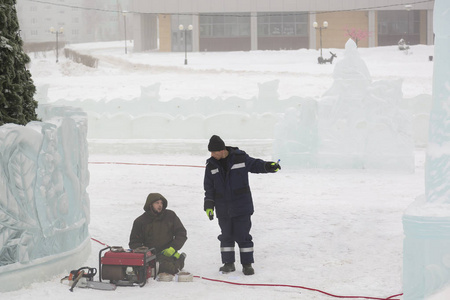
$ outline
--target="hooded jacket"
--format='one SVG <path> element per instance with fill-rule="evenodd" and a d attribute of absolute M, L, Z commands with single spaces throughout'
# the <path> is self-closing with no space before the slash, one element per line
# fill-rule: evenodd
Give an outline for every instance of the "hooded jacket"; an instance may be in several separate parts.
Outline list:
<path fill-rule="evenodd" d="M 134 221 L 130 236 L 129 246 L 132 250 L 142 246 L 150 248 L 155 248 L 157 254 L 158 253 L 167 248 L 172 247 L 177 251 L 181 249 L 187 239 L 187 231 L 176 214 L 172 210 L 166 209 L 169 201 L 158 193 L 150 193 L 147 198 L 144 208 L 145 212 Z M 163 210 L 158 215 L 152 211 L 152 203 L 161 199 L 163 203 Z"/>
<path fill-rule="evenodd" d="M 216 213 L 218 218 L 233 217 L 244 215 L 251 215 L 254 211 L 252 196 L 249 184 L 248 173 L 267 173 L 265 166 L 265 161 L 251 157 L 243 151 L 236 147 L 225 147 L 228 152 L 227 173 L 218 161 L 213 156 L 208 159 L 205 171 L 204 182 L 205 197 L 204 200 L 204 209 L 211 208 L 216 208 Z"/>

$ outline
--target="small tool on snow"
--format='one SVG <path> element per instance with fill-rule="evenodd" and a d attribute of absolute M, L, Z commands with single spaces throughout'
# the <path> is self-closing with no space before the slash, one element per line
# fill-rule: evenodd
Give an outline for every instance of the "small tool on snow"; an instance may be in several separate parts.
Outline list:
<path fill-rule="evenodd" d="M 72 292 L 75 287 L 84 288 L 90 288 L 100 290 L 116 290 L 116 284 L 107 283 L 103 282 L 93 281 L 93 279 L 97 272 L 97 268 L 83 267 L 76 270 L 72 270 L 69 275 L 61 279 L 61 283 L 66 280 L 71 287 L 69 290 Z"/>
<path fill-rule="evenodd" d="M 82 270 L 78 272 L 77 276 L 73 282 L 71 288 L 69 289 L 72 293 L 75 286 L 76 286 L 79 281 L 83 276 L 85 272 L 83 271 L 85 270 Z"/>

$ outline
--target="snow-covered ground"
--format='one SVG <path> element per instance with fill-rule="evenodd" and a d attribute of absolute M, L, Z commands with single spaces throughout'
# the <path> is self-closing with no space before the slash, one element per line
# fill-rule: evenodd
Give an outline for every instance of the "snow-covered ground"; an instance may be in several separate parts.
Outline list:
<path fill-rule="evenodd" d="M 177 155 L 113 153 L 96 148 L 89 157 L 91 213 L 90 233 L 93 238 L 112 246 L 127 246 L 133 220 L 143 212 L 142 207 L 149 192 L 159 192 L 169 200 L 169 208 L 176 212 L 188 230 L 188 240 L 182 250 L 187 253 L 185 270 L 197 276 L 245 284 L 274 284 L 300 286 L 318 290 L 338 296 L 363 296 L 381 300 L 402 292 L 402 215 L 407 206 L 424 192 L 424 171 L 425 149 L 416 149 L 415 173 L 360 170 L 283 169 L 276 174 L 250 175 L 255 207 L 252 232 L 255 244 L 255 276 L 244 276 L 240 269 L 228 275 L 219 274 L 220 258 L 217 220 L 209 221 L 203 210 L 203 166 L 208 154 L 206 150 L 202 153 L 184 153 L 182 148 Z M 294 95 L 317 98 L 331 87 L 334 65 L 317 65 L 317 50 L 236 52 L 226 53 L 188 53 L 188 65 L 184 66 L 184 53 L 124 53 L 123 43 L 71 45 L 76 49 L 100 58 L 99 67 L 94 70 L 61 58 L 57 65 L 53 54 L 31 54 L 31 70 L 36 86 L 49 85 L 48 95 L 50 102 L 60 99 L 96 99 L 133 98 L 139 96 L 139 87 L 161 82 L 161 97 L 163 101 L 176 97 L 185 98 L 206 96 L 226 98 L 230 96 L 251 97 L 257 94 L 257 83 L 280 79 L 279 92 L 281 99 Z M 113 299 L 137 299 L 150 297 L 159 299 L 334 299 L 331 295 L 294 287 L 233 285 L 228 283 L 214 282 L 196 277 L 192 283 L 160 282 L 151 280 L 143 287 L 120 287 L 111 292 L 77 288 L 70 294 L 68 286 L 58 282 L 65 274 L 57 274 L 51 281 L 36 283 L 20 290 L 1 294 L 6 299 L 91 299 L 102 297 Z M 433 52 L 433 46 L 413 46 L 407 56 L 395 47 L 358 49 L 374 79 L 402 79 L 404 98 L 431 93 L 433 63 L 427 59 Z M 98 268 L 98 253 L 104 246 L 92 240 L 92 254 L 84 265 Z M 272 154 L 270 148 L 259 151 L 261 159 L 270 159 Z M 252 141 L 237 141 L 228 144 L 245 147 Z M 338 56 L 336 63 L 343 55 L 343 49 L 332 49 Z M 96 164 L 96 162 L 113 162 L 117 164 Z M 118 162 L 137 163 L 125 165 Z"/>
<path fill-rule="evenodd" d="M 220 259 L 217 222 L 208 220 L 202 208 L 203 197 L 202 184 L 204 169 L 193 167 L 107 164 L 90 164 L 91 182 L 88 190 L 91 198 L 91 218 L 90 232 L 92 237 L 110 245 L 126 247 L 133 220 L 140 214 L 148 192 L 161 192 L 169 201 L 169 208 L 176 211 L 188 230 L 188 241 L 182 250 L 187 253 L 185 270 L 199 276 L 239 283 L 259 284 L 263 283 L 295 285 L 318 289 L 340 296 L 366 296 L 383 298 L 402 292 L 402 246 L 403 234 L 401 217 L 404 210 L 424 189 L 423 176 L 423 151 L 417 151 L 417 165 L 415 174 L 404 174 L 359 170 L 317 170 L 281 171 L 276 174 L 252 175 L 251 182 L 255 203 L 256 212 L 254 216 L 252 233 L 255 243 L 255 275 L 246 277 L 239 270 L 227 275 L 219 275 Z M 104 296 L 110 299 L 129 299 L 147 297 L 170 299 L 290 299 L 331 299 L 324 294 L 295 288 L 277 287 L 251 287 L 212 282 L 196 278 L 192 283 L 173 283 L 151 281 L 142 288 L 121 287 L 112 292 L 77 289 L 71 294 L 68 286 L 58 283 L 65 274 L 59 274 L 52 281 L 36 284 L 18 291 L 5 293 L 8 299 L 24 299 L 29 296 L 35 299 L 92 299 Z M 129 156 L 125 155 L 109 156 L 94 154 L 89 158 L 93 162 L 106 161 L 180 165 L 188 164 L 202 166 L 206 157 L 206 151 L 204 156 Z M 92 241 L 92 253 L 85 265 L 98 268 L 98 252 L 104 246 Z"/>

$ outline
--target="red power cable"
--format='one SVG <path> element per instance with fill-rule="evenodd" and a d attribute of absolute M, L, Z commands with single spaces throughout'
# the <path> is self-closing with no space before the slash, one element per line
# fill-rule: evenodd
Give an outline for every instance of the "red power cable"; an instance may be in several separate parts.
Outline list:
<path fill-rule="evenodd" d="M 110 247 L 109 246 L 109 245 L 106 244 L 101 242 L 102 241 L 100 241 L 96 239 L 91 237 L 92 240 L 97 242 L 102 245 Z"/>
<path fill-rule="evenodd" d="M 342 296 L 336 295 L 329 293 L 316 289 L 300 286 L 293 285 L 277 284 L 262 284 L 242 283 L 232 282 L 223 280 L 213 279 L 205 277 L 199 276 L 193 276 L 193 277 L 210 281 L 230 284 L 235 285 L 245 286 L 274 287 L 286 287 L 302 289 L 318 292 L 329 296 L 337 298 L 354 299 L 359 299 L 382 300 L 400 300 L 393 297 L 395 297 L 403 295 L 403 293 L 398 294 L 385 298 L 370 297 L 360 296 Z M 103 245 L 109 246 L 103 243 L 98 240 L 91 237 L 92 240 L 97 242 Z"/>
<path fill-rule="evenodd" d="M 360 299 L 383 300 L 398 300 L 400 299 L 395 299 L 392 297 L 395 297 L 403 295 L 401 292 L 401 294 L 393 295 L 387 298 L 368 297 L 362 296 L 341 296 L 332 294 L 316 289 L 300 286 L 293 285 L 277 284 L 260 284 L 244 283 L 240 283 L 221 280 L 208 278 L 207 277 L 197 276 L 193 276 L 193 277 L 206 280 L 211 281 L 230 284 L 234 285 L 247 286 L 254 286 L 277 287 L 286 287 L 303 289 L 311 291 L 319 292 L 326 295 L 333 297 L 339 298 L 354 299 Z"/>

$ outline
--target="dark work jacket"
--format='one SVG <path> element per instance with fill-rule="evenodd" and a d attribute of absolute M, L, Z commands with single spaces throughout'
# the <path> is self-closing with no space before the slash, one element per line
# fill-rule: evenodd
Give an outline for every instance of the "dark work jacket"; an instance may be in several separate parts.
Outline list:
<path fill-rule="evenodd" d="M 235 147 L 226 147 L 229 153 L 228 160 L 228 173 L 223 169 L 219 161 L 212 157 L 208 159 L 205 171 L 204 182 L 205 197 L 204 200 L 204 209 L 215 208 L 217 217 L 222 218 L 253 214 L 254 210 L 253 202 L 249 182 L 248 173 L 267 173 L 264 166 L 265 161 L 251 157 L 243 151 Z"/>
<path fill-rule="evenodd" d="M 144 207 L 146 211 L 134 221 L 130 236 L 129 246 L 131 249 L 135 249 L 141 246 L 145 246 L 149 248 L 155 248 L 157 254 L 166 248 L 171 247 L 178 251 L 183 246 L 187 239 L 187 231 L 176 214 L 171 210 L 166 209 L 167 203 L 168 201 L 159 194 L 150 194 L 161 196 L 164 204 L 163 211 L 158 215 L 154 214 L 150 208 L 152 202 L 159 200 L 159 199 L 154 200 L 150 195 Z"/>

